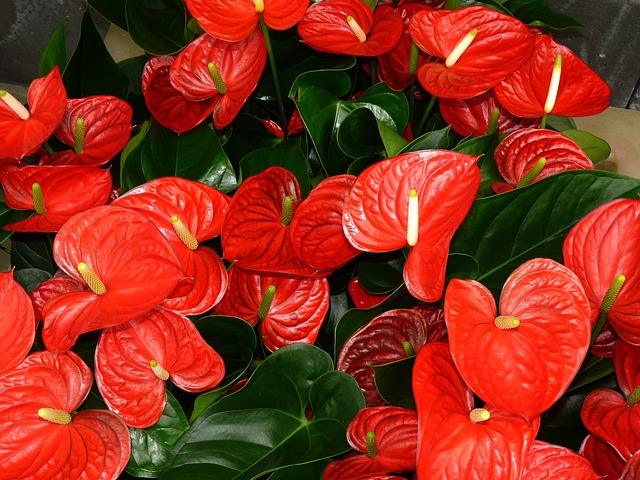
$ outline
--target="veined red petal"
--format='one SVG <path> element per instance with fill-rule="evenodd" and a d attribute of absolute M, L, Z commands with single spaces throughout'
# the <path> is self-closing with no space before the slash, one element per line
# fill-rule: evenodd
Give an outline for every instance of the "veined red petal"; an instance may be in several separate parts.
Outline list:
<path fill-rule="evenodd" d="M 26 356 L 32 347 L 35 336 L 35 325 L 34 310 L 29 297 L 23 289 L 13 278 L 13 271 L 0 272 L 0 374 L 10 370 L 18 365 Z"/>
<path fill-rule="evenodd" d="M 250 35 L 257 28 L 259 17 L 254 0 L 185 0 L 185 4 L 191 14 L 198 22 L 202 29 L 211 35 L 224 41 L 233 42 L 241 41 Z"/>
<path fill-rule="evenodd" d="M 625 466 L 625 462 L 614 448 L 594 435 L 589 434 L 585 439 L 580 449 L 580 454 L 588 460 L 598 474 L 613 479 L 619 479 Z"/>
<path fill-rule="evenodd" d="M 348 292 L 355 307 L 361 309 L 366 309 L 375 307 L 386 299 L 388 295 L 382 295 L 372 294 L 366 291 L 361 285 L 358 277 L 353 277 L 348 284 Z"/>
<path fill-rule="evenodd" d="M 640 453 L 635 453 L 627 463 L 625 468 L 620 477 L 619 480 L 635 480 L 640 477 Z"/>
<path fill-rule="evenodd" d="M 596 473 L 590 463 L 583 457 L 566 448 L 539 441 L 534 441 L 525 459 L 525 467 L 522 475 L 521 480 L 539 480 L 543 479 L 566 480 L 600 480 L 602 477 Z"/>
<path fill-rule="evenodd" d="M 384 467 L 380 466 L 375 458 L 370 458 L 366 455 L 358 454 L 360 455 L 349 455 L 344 457 L 329 464 L 323 472 L 323 480 L 395 480 L 401 477 L 387 476 Z"/>
<path fill-rule="evenodd" d="M 613 350 L 613 359 L 616 376 L 620 390 L 627 396 L 631 393 L 638 387 L 640 387 L 640 347 L 629 344 L 621 340 L 617 342 Z"/>
<path fill-rule="evenodd" d="M 269 28 L 276 30 L 286 30 L 292 27 L 302 19 L 309 5 L 309 0 L 264 0 L 264 8 L 263 17 L 266 24 Z"/>
<path fill-rule="evenodd" d="M 49 301 L 65 293 L 76 291 L 81 291 L 86 290 L 86 286 L 73 278 L 65 274 L 60 274 L 43 282 L 35 289 L 28 294 L 33 305 L 36 323 L 42 320 L 42 314 L 45 304 Z"/>

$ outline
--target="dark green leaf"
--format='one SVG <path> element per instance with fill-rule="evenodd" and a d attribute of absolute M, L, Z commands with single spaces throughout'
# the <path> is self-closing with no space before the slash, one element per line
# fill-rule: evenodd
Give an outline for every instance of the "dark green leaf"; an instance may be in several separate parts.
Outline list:
<path fill-rule="evenodd" d="M 131 457 L 126 469 L 128 473 L 137 477 L 150 478 L 155 478 L 167 467 L 171 452 L 178 440 L 189 428 L 189 423 L 178 401 L 171 393 L 167 391 L 167 401 L 165 409 L 158 423 L 149 429 L 140 429 L 130 428 L 131 448 Z"/>
<path fill-rule="evenodd" d="M 324 470 L 330 461 L 325 459 L 320 461 L 292 467 L 285 468 L 277 471 L 269 477 L 269 480 L 323 480 L 323 474 Z"/>
<path fill-rule="evenodd" d="M 568 391 L 572 391 L 602 379 L 602 378 L 606 377 L 614 372 L 613 364 L 612 360 L 608 358 L 594 357 L 591 361 L 582 367 L 580 371 L 571 384 Z"/>
<path fill-rule="evenodd" d="M 562 134 L 570 138 L 579 145 L 584 152 L 591 160 L 596 165 L 602 161 L 606 160 L 611 155 L 611 148 L 606 141 L 588 132 L 574 129 L 571 129 L 562 131 Z"/>
<path fill-rule="evenodd" d="M 548 127 L 561 132 L 565 130 L 571 129 L 575 129 L 577 128 L 574 120 L 570 117 L 564 117 L 549 115 L 547 118 L 547 125 Z"/>
<path fill-rule="evenodd" d="M 247 155 L 255 150 L 274 146 L 284 141 L 268 132 L 258 118 L 252 115 L 241 113 L 235 120 L 232 125 L 232 132 L 229 139 L 223 146 L 224 150 L 234 165 L 238 165 L 241 160 Z"/>
<path fill-rule="evenodd" d="M 451 253 L 460 253 L 472 256 L 478 263 L 478 279 L 494 292 L 499 292 L 506 278 L 515 268 L 531 258 L 544 257 L 561 260 L 561 245 L 571 227 L 588 213 L 604 203 L 623 196 L 632 196 L 640 190 L 640 180 L 600 171 L 572 171 L 551 177 L 527 187 L 502 194 L 477 200 L 464 223 L 454 237 L 451 247 Z"/>
<path fill-rule="evenodd" d="M 363 257 L 358 264 L 357 275 L 362 286 L 366 290 L 370 293 L 377 294 L 385 294 L 391 292 L 403 284 L 403 271 L 405 260 L 401 251 L 389 254 L 383 255 L 371 255 Z"/>
<path fill-rule="evenodd" d="M 79 42 L 68 64 L 63 76 L 69 98 L 76 98 L 93 95 L 112 95 L 126 99 L 128 80 L 118 67 L 107 50 L 100 35 L 96 29 L 88 8 L 83 17 Z"/>
<path fill-rule="evenodd" d="M 52 277 L 50 272 L 36 268 L 23 268 L 25 269 L 16 270 L 14 276 L 15 280 L 28 292 L 30 292 L 38 287 L 44 281 Z"/>
<path fill-rule="evenodd" d="M 415 404 L 412 389 L 412 373 L 415 357 L 412 357 L 383 365 L 373 367 L 376 388 L 384 400 L 391 405 L 411 409 L 415 409 Z"/>
<path fill-rule="evenodd" d="M 46 75 L 57 65 L 62 73 L 63 72 L 67 64 L 66 42 L 65 31 L 65 25 L 68 18 L 64 18 L 56 29 L 52 33 L 41 55 L 38 66 L 39 73 L 42 75 Z"/>
<path fill-rule="evenodd" d="M 56 272 L 57 267 L 53 259 L 51 239 L 45 234 L 21 234 L 13 236 L 11 244 L 11 263 L 14 267 L 16 271 L 29 268 L 33 268 L 45 271 L 52 275 Z"/>
<path fill-rule="evenodd" d="M 506 14 L 512 15 L 510 11 L 502 5 L 502 0 L 460 0 L 460 4 L 464 7 L 471 6 L 484 6 L 489 7 Z"/>
<path fill-rule="evenodd" d="M 126 0 L 87 0 L 87 3 L 105 18 L 115 24 L 119 27 L 126 30 L 127 29 L 126 18 L 126 13 L 125 9 L 126 5 Z"/>
<path fill-rule="evenodd" d="M 493 156 L 494 151 L 498 144 L 498 136 L 494 134 L 489 134 L 479 137 L 472 137 L 462 140 L 453 150 L 471 155 L 482 155 L 478 162 L 481 169 L 481 183 L 478 194 L 479 197 L 484 197 L 494 194 L 492 187 L 494 182 L 499 182 L 503 180 L 498 171 Z"/>
<path fill-rule="evenodd" d="M 123 150 L 120 157 L 120 178 L 121 192 L 124 193 L 136 186 L 146 182 L 142 169 L 142 156 L 144 151 L 149 149 L 150 142 L 146 139 L 149 132 L 149 121 L 142 124 L 138 133 L 133 136 Z"/>
<path fill-rule="evenodd" d="M 3 229 L 4 226 L 27 218 L 34 212 L 24 211 L 19 211 L 10 209 L 6 204 L 0 201 L 0 244 L 12 236 L 13 232 L 8 231 Z"/>
<path fill-rule="evenodd" d="M 383 123 L 381 122 L 377 122 L 378 130 L 388 157 L 396 156 L 401 150 L 407 146 L 409 142 L 400 134 Z"/>
<path fill-rule="evenodd" d="M 186 11 L 182 0 L 126 0 L 126 20 L 129 33 L 136 44 L 147 52 L 156 55 L 163 55 L 172 54 L 182 49 L 187 43 L 185 38 L 186 18 Z"/>
<path fill-rule="evenodd" d="M 142 95 L 142 75 L 144 67 L 147 61 L 147 57 L 143 55 L 135 57 L 129 58 L 118 63 L 117 65 L 129 80 L 129 94 Z"/>
<path fill-rule="evenodd" d="M 545 26 L 556 29 L 560 29 L 584 26 L 572 17 L 554 11 L 549 5 L 548 0 L 508 0 L 504 2 L 503 6 L 510 10 L 514 16 L 533 26 Z"/>
<path fill-rule="evenodd" d="M 404 153 L 432 149 L 447 149 L 449 146 L 451 127 L 449 126 L 438 130 L 428 132 L 415 139 L 404 147 L 397 153 Z"/>

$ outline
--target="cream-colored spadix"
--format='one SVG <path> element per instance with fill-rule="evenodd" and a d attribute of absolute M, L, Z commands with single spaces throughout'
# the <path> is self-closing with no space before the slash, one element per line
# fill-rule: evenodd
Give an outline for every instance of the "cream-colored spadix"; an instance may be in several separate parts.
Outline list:
<path fill-rule="evenodd" d="M 548 114 L 552 111 L 555 105 L 557 98 L 561 76 L 563 59 L 562 61 L 562 55 L 558 54 L 555 58 L 554 65 L 551 78 L 547 95 L 544 107 L 544 112 Z"/>
<path fill-rule="evenodd" d="M 359 41 L 362 43 L 366 42 L 367 38 L 366 34 L 357 21 L 353 16 L 349 15 L 346 18 L 348 24 L 350 28 Z"/>
<path fill-rule="evenodd" d="M 477 35 L 479 30 L 477 28 L 473 28 L 455 47 L 447 57 L 444 64 L 448 67 L 454 66 L 463 54 L 469 47 Z"/>
<path fill-rule="evenodd" d="M 412 189 L 409 191 L 408 200 L 407 225 L 407 244 L 410 246 L 414 246 L 418 243 L 419 229 L 419 208 L 418 195 L 416 189 Z"/>
<path fill-rule="evenodd" d="M 25 120 L 30 119 L 30 114 L 28 110 L 12 95 L 8 91 L 4 90 L 0 90 L 0 100 L 4 102 L 12 111 L 18 115 L 20 119 Z"/>

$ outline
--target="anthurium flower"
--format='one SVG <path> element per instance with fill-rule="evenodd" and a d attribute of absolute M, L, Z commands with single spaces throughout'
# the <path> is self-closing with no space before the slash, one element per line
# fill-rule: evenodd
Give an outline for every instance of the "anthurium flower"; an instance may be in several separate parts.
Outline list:
<path fill-rule="evenodd" d="M 312 344 L 316 339 L 329 306 L 329 286 L 326 278 L 300 278 L 277 275 L 258 274 L 233 266 L 229 271 L 229 287 L 225 296 L 216 309 L 217 313 L 241 318 L 252 325 L 260 324 L 260 331 L 265 347 L 271 351 L 293 343 L 300 342 Z"/>
<path fill-rule="evenodd" d="M 337 175 L 326 179 L 321 182 L 311 191 L 310 195 L 296 207 L 290 227 L 291 245 L 297 257 L 318 271 L 332 271 L 345 264 L 360 253 L 347 240 L 342 229 L 342 216 L 345 203 L 351 189 L 357 177 L 351 175 Z"/>
<path fill-rule="evenodd" d="M 130 137 L 133 111 L 127 102 L 115 97 L 102 95 L 67 100 L 64 116 L 55 133 L 57 138 L 74 149 L 58 153 L 43 162 L 45 164 L 64 165 L 73 164 L 97 166 L 105 164 L 119 153 L 126 145 Z"/>
<path fill-rule="evenodd" d="M 13 271 L 0 272 L 0 375 L 17 366 L 28 354 L 33 344 L 35 336 L 35 325 L 34 310 L 28 295 L 18 283 L 13 279 Z"/>
<path fill-rule="evenodd" d="M 304 43 L 316 50 L 329 53 L 360 56 L 378 56 L 390 51 L 397 43 L 403 31 L 403 21 L 399 14 L 388 8 L 372 10 L 363 0 L 324 0 L 311 6 L 298 25 L 298 33 Z"/>
<path fill-rule="evenodd" d="M 19 160 L 36 152 L 45 141 L 51 136 L 63 117 L 67 98 L 66 93 L 58 67 L 54 67 L 49 74 L 33 81 L 29 87 L 27 95 L 29 109 L 25 108 L 18 100 L 5 90 L 0 90 L 0 137 L 2 141 L 0 145 L 0 158 L 6 158 Z"/>
<path fill-rule="evenodd" d="M 351 299 L 355 307 L 361 309 L 367 309 L 375 307 L 384 301 L 389 296 L 384 294 L 380 295 L 370 293 L 362 287 L 358 277 L 353 277 L 349 282 L 347 288 Z"/>
<path fill-rule="evenodd" d="M 228 261 L 236 263 L 239 267 L 256 271 L 298 275 L 312 275 L 317 272 L 295 255 L 290 232 L 290 225 L 301 198 L 300 188 L 297 180 L 293 174 L 287 170 L 279 167 L 272 167 L 245 180 L 234 195 L 229 205 L 222 228 L 222 245 L 224 256 Z"/>
<path fill-rule="evenodd" d="M 495 300 L 489 290 L 477 281 L 455 279 L 450 282 L 445 298 L 445 316 L 452 356 L 463 379 L 478 396 L 488 403 L 504 410 L 521 414 L 531 420 L 549 408 L 566 390 L 578 371 L 588 349 L 590 337 L 590 306 L 579 280 L 569 269 L 550 259 L 534 259 L 525 263 L 513 272 L 507 280 L 500 296 L 500 314 L 496 312 Z"/>
<path fill-rule="evenodd" d="M 348 240 L 357 248 L 364 251 L 378 253 L 398 250 L 408 245 L 412 247 L 405 264 L 404 277 L 407 287 L 412 295 L 426 302 L 432 302 L 440 299 L 444 285 L 445 270 L 450 241 L 453 235 L 466 216 L 475 198 L 480 181 L 480 172 L 474 156 L 442 150 L 429 150 L 400 155 L 377 163 L 360 174 L 351 191 L 346 203 L 343 218 L 343 229 Z"/>
<path fill-rule="evenodd" d="M 594 169 L 592 162 L 574 141 L 557 132 L 545 129 L 526 128 L 515 131 L 508 136 L 499 144 L 494 153 L 494 159 L 500 175 L 505 179 L 506 183 L 494 183 L 493 189 L 498 193 L 529 185 L 548 177 L 568 170 Z"/>
<path fill-rule="evenodd" d="M 360 474 L 355 472 L 359 470 L 359 464 L 367 462 L 365 458 L 359 455 L 355 455 L 330 463 L 323 472 L 323 480 L 405 480 L 404 477 L 393 476 L 377 473 L 366 473 Z"/>
<path fill-rule="evenodd" d="M 574 271 L 584 286 L 592 308 L 592 322 L 595 323 L 599 315 L 603 324 L 607 319 L 621 338 L 630 343 L 640 346 L 640 199 L 620 199 L 603 205 L 586 216 L 571 230 L 563 245 L 563 255 L 565 264 Z"/>
<path fill-rule="evenodd" d="M 640 452 L 634 454 L 627 463 L 625 468 L 621 475 L 620 480 L 635 480 L 640 477 Z"/>
<path fill-rule="evenodd" d="M 35 289 L 28 293 L 33 306 L 36 322 L 42 321 L 42 314 L 45 304 L 49 301 L 63 294 L 76 291 L 83 291 L 87 290 L 87 285 L 63 273 L 44 281 Z"/>
<path fill-rule="evenodd" d="M 499 133 L 510 133 L 522 128 L 537 126 L 540 122 L 540 118 L 530 119 L 518 117 L 512 114 L 499 104 L 493 90 L 490 90 L 484 93 L 468 99 L 453 99 L 443 98 L 439 100 L 439 110 L 445 121 L 459 134 L 465 137 L 470 136 L 481 136 L 489 133 L 489 129 L 495 127 Z"/>
<path fill-rule="evenodd" d="M 162 415 L 166 404 L 166 383 L 169 379 L 178 387 L 191 393 L 212 389 L 221 382 L 225 372 L 223 360 L 202 338 L 193 323 L 185 317 L 160 309 L 156 309 L 137 319 L 108 329 L 102 333 L 96 351 L 96 384 L 109 409 L 120 416 L 130 427 L 145 428 L 155 425 Z"/>
<path fill-rule="evenodd" d="M 251 35 L 262 21 L 270 28 L 274 30 L 286 30 L 298 23 L 303 16 L 309 4 L 309 0 L 186 0 L 185 3 L 190 13 L 195 17 L 199 24 L 206 32 L 215 37 L 228 42 L 237 42 L 243 40 Z"/>
<path fill-rule="evenodd" d="M 91 371 L 74 352 L 60 353 L 41 351 L 31 355 L 16 368 L 0 376 L 0 414 L 4 420 L 0 424 L 0 460 L 2 467 L 0 479 L 42 480 L 54 478 L 67 479 L 85 479 L 98 478 L 108 480 L 116 480 L 129 461 L 130 449 L 129 432 L 124 422 L 113 413 L 102 410 L 77 410 L 89 393 L 92 383 Z"/>
<path fill-rule="evenodd" d="M 6 230 L 26 232 L 56 232 L 71 217 L 76 214 L 106 203 L 112 190 L 112 179 L 110 171 L 86 166 L 24 166 L 4 173 L 0 181 L 4 190 L 5 201 L 10 208 L 18 210 L 35 210 L 35 214 L 27 219 L 4 226 Z"/>
<path fill-rule="evenodd" d="M 629 344 L 623 341 L 616 342 L 613 352 L 613 357 L 614 367 L 618 384 L 622 392 L 626 395 L 631 394 L 635 388 L 640 386 L 640 347 Z"/>
<path fill-rule="evenodd" d="M 190 130 L 200 124 L 212 113 L 215 106 L 215 99 L 196 102 L 187 100 L 180 92 L 172 86 L 169 76 L 171 67 L 175 59 L 169 56 L 151 58 L 144 67 L 142 79 L 142 90 L 147 107 L 157 121 L 165 127 L 179 134 Z"/>
<path fill-rule="evenodd" d="M 525 463 L 525 457 L 537 433 L 537 424 L 530 425 L 521 415 L 504 412 L 494 407 L 475 408 L 472 392 L 466 387 L 457 371 L 446 344 L 436 342 L 424 346 L 418 354 L 413 372 L 413 390 L 418 413 L 418 457 L 417 474 L 419 479 L 442 479 L 446 478 L 519 480 Z"/>
<path fill-rule="evenodd" d="M 201 36 L 186 47 L 176 58 L 170 69 L 170 83 L 189 101 L 206 101 L 214 98 L 213 118 L 216 128 L 222 129 L 233 121 L 259 82 L 266 63 L 267 53 L 263 35 L 256 31 L 244 40 L 232 43 L 217 39 L 207 34 Z"/>
<path fill-rule="evenodd" d="M 580 454 L 588 460 L 597 473 L 609 479 L 619 479 L 625 467 L 625 462 L 615 449 L 607 443 L 593 435 L 589 434 L 585 439 L 580 449 Z"/>
<path fill-rule="evenodd" d="M 176 177 L 162 177 L 136 187 L 114 201 L 113 205 L 134 209 L 145 215 L 153 222 L 173 248 L 187 276 L 194 280 L 189 286 L 179 290 L 179 295 L 173 295 L 162 303 L 163 308 L 185 315 L 195 315 L 207 312 L 221 300 L 227 288 L 227 274 L 224 265 L 214 250 L 200 244 L 205 241 L 219 236 L 228 203 L 227 197 L 215 189 L 201 183 Z"/>
<path fill-rule="evenodd" d="M 566 448 L 539 441 L 534 441 L 525 459 L 524 469 L 521 480 L 538 480 L 542 479 L 567 480 L 600 480 L 602 477 L 596 473 L 590 463 L 583 457 Z"/>
<path fill-rule="evenodd" d="M 78 336 L 83 333 L 120 324 L 140 316 L 154 308 L 172 293 L 184 275 L 177 258 L 170 245 L 152 223 L 140 213 L 124 208 L 112 206 L 105 206 L 92 209 L 73 217 L 64 224 L 55 238 L 53 252 L 56 263 L 66 274 L 88 286 L 88 291 L 66 293 L 46 303 L 43 312 L 44 322 L 43 339 L 48 350 L 67 350 L 74 344 Z"/>
<path fill-rule="evenodd" d="M 550 35 L 535 35 L 535 51 L 520 68 L 496 86 L 496 94 L 500 103 L 513 114 L 521 117 L 534 118 L 547 114 L 566 116 L 587 116 L 596 114 L 609 107 L 610 89 L 606 82 L 601 78 L 571 50 L 556 43 Z"/>
<path fill-rule="evenodd" d="M 354 333 L 343 346 L 337 359 L 337 369 L 351 375 L 362 389 L 368 406 L 376 406 L 383 405 L 384 401 L 376 387 L 373 367 L 401 360 L 415 355 L 427 342 L 442 339 L 443 335 L 444 316 L 442 309 L 431 307 L 427 309 L 398 309 L 390 310 L 377 316 Z"/>
<path fill-rule="evenodd" d="M 533 52 L 534 44 L 534 37 L 528 27 L 516 18 L 487 7 L 474 6 L 451 11 L 437 10 L 418 12 L 411 18 L 410 31 L 413 40 L 424 52 L 445 61 L 428 63 L 421 67 L 418 73 L 418 78 L 422 86 L 434 96 L 446 98 L 470 98 L 485 92 L 495 86 L 521 66 Z"/>
<path fill-rule="evenodd" d="M 619 337 L 609 323 L 606 323 L 604 327 L 598 335 L 590 349 L 590 353 L 596 356 L 609 358 L 613 356 L 613 350 L 615 346 L 619 341 Z"/>

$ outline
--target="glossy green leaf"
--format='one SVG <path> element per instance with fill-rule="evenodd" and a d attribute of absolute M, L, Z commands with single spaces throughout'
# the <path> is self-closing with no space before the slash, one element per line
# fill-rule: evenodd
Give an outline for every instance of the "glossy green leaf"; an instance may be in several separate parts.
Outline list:
<path fill-rule="evenodd" d="M 502 5 L 511 11 L 513 15 L 525 22 L 533 26 L 546 26 L 555 29 L 561 29 L 573 27 L 581 27 L 583 25 L 575 19 L 567 15 L 562 14 L 555 11 L 549 6 L 548 0 L 506 0 Z"/>
<path fill-rule="evenodd" d="M 294 466 L 279 470 L 272 474 L 269 478 L 269 480 L 323 480 L 323 471 L 330 462 L 329 460 L 323 460 L 298 466 Z"/>
<path fill-rule="evenodd" d="M 142 95 L 142 75 L 144 67 L 148 59 L 144 54 L 140 56 L 132 57 L 124 60 L 118 63 L 118 66 L 128 79 L 129 81 L 129 94 Z"/>
<path fill-rule="evenodd" d="M 52 275 L 57 271 L 57 267 L 54 261 L 52 251 L 52 239 L 46 234 L 17 234 L 12 238 L 11 245 L 11 265 L 17 270 L 35 268 L 49 273 Z"/>
<path fill-rule="evenodd" d="M 382 122 L 377 122 L 378 130 L 388 157 L 396 156 L 401 150 L 407 146 L 409 142 L 399 133 L 392 129 Z"/>
<path fill-rule="evenodd" d="M 120 160 L 120 177 L 121 193 L 124 193 L 136 186 L 141 184 L 146 181 L 142 168 L 142 158 L 143 152 L 149 148 L 149 142 L 147 139 L 150 123 L 147 121 L 140 126 L 139 132 L 132 137 L 121 153 Z"/>
<path fill-rule="evenodd" d="M 87 0 L 88 4 L 105 18 L 119 27 L 126 30 L 127 29 L 126 16 L 126 6 L 127 0 Z"/>
<path fill-rule="evenodd" d="M 0 201 L 0 243 L 2 243 L 13 235 L 13 232 L 8 231 L 3 229 L 4 226 L 27 218 L 34 212 L 32 211 L 19 211 L 10 209 L 4 202 Z"/>
<path fill-rule="evenodd" d="M 403 284 L 403 271 L 405 260 L 401 252 L 393 252 L 389 254 L 364 256 L 358 263 L 357 274 L 362 287 L 370 293 L 375 294 L 385 294 L 393 291 Z"/>
<path fill-rule="evenodd" d="M 476 6 L 484 6 L 489 7 L 506 14 L 512 15 L 510 11 L 502 4 L 504 0 L 454 0 L 455 2 L 460 4 L 459 7 Z M 446 3 L 449 4 L 449 1 Z"/>
<path fill-rule="evenodd" d="M 280 469 L 300 464 L 309 463 L 339 455 L 349 449 L 345 437 L 347 426 L 358 410 L 364 406 L 363 396 L 355 381 L 347 375 L 333 370 L 332 360 L 325 352 L 311 345 L 295 344 L 279 350 L 260 364 L 245 387 L 233 394 L 223 398 L 206 409 L 183 436 L 174 450 L 170 466 L 162 475 L 162 479 L 185 479 L 250 480 Z M 314 415 L 309 420 L 305 412 L 310 406 Z"/>
<path fill-rule="evenodd" d="M 14 276 L 15 280 L 28 292 L 30 292 L 38 287 L 44 281 L 52 278 L 52 274 L 50 272 L 36 268 L 23 268 L 15 271 Z"/>
<path fill-rule="evenodd" d="M 448 149 L 450 142 L 451 126 L 446 127 L 441 129 L 428 132 L 418 137 L 409 143 L 398 152 L 399 153 L 415 152 L 416 151 L 432 149 Z"/>
<path fill-rule="evenodd" d="M 602 161 L 606 160 L 611 155 L 611 147 L 605 140 L 588 132 L 574 129 L 571 129 L 562 131 L 562 134 L 570 138 L 579 145 L 584 152 L 591 160 L 596 165 Z"/>
<path fill-rule="evenodd" d="M 47 44 L 41 54 L 38 65 L 38 70 L 41 75 L 46 75 L 52 70 L 54 66 L 58 66 L 61 72 L 63 72 L 67 64 L 66 39 L 65 32 L 65 25 L 68 18 L 64 18 L 56 29 L 52 33 L 48 40 Z"/>
<path fill-rule="evenodd" d="M 581 369 L 574 379 L 570 386 L 568 391 L 572 391 L 600 380 L 614 373 L 613 361 L 610 358 L 592 357 Z"/>
<path fill-rule="evenodd" d="M 258 117 L 246 113 L 242 113 L 237 116 L 232 125 L 230 138 L 222 147 L 234 165 L 238 165 L 241 160 L 250 153 L 258 149 L 275 146 L 284 140 L 267 131 Z"/>
<path fill-rule="evenodd" d="M 383 365 L 373 367 L 376 388 L 383 399 L 391 405 L 411 409 L 415 409 L 415 404 L 412 389 L 412 373 L 415 357 L 412 357 Z"/>
<path fill-rule="evenodd" d="M 493 195 L 493 191 L 492 186 L 494 182 L 499 182 L 503 180 L 498 171 L 493 156 L 494 151 L 498 144 L 499 139 L 496 134 L 487 134 L 480 137 L 470 137 L 462 140 L 453 150 L 471 155 L 481 155 L 478 161 L 481 171 L 481 183 L 478 194 L 479 198 Z"/>
<path fill-rule="evenodd" d="M 167 466 L 173 448 L 179 439 L 189 428 L 189 423 L 179 402 L 171 393 L 167 391 L 167 402 L 164 411 L 157 424 L 152 427 L 145 429 L 130 428 L 131 450 L 130 460 L 126 468 L 126 472 L 137 477 L 148 478 L 156 478 Z"/>
<path fill-rule="evenodd" d="M 526 187 L 502 194 L 476 200 L 467 218 L 454 237 L 451 247 L 451 253 L 471 255 L 478 264 L 478 274 L 475 278 L 483 283 L 495 293 L 499 292 L 508 275 L 525 261 L 538 257 L 552 258 L 561 261 L 561 248 L 564 238 L 575 223 L 597 207 L 616 198 L 634 196 L 640 189 L 640 180 L 600 171 L 573 171 L 554 176 Z"/>
<path fill-rule="evenodd" d="M 154 55 L 163 55 L 172 54 L 182 49 L 188 43 L 185 38 L 186 20 L 186 10 L 182 0 L 126 0 L 126 18 L 128 31 L 135 43 L 144 50 Z"/>
<path fill-rule="evenodd" d="M 550 115 L 548 115 L 547 120 L 547 127 L 548 127 L 560 132 L 570 129 L 576 129 L 577 127 L 575 121 L 570 117 L 565 117 Z"/>

